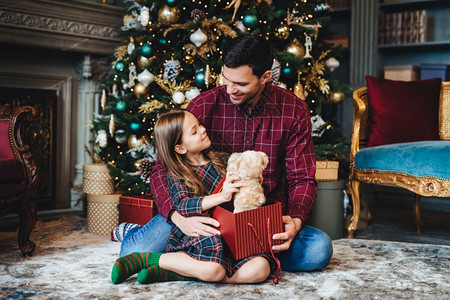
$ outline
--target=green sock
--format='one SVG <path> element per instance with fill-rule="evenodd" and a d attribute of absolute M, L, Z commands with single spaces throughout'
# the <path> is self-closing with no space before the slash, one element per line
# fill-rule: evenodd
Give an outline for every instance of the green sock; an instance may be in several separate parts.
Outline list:
<path fill-rule="evenodd" d="M 118 284 L 123 282 L 129 277 L 143 269 L 154 266 L 159 266 L 159 260 L 162 253 L 154 253 L 146 252 L 140 253 L 135 251 L 134 253 L 121 257 L 116 260 L 111 273 L 111 279 L 114 284 Z"/>
<path fill-rule="evenodd" d="M 153 266 L 148 268 L 143 269 L 138 273 L 137 280 L 139 283 L 144 284 L 155 282 L 176 281 L 198 281 L 198 279 L 190 277 L 186 277 L 171 271 L 169 271 L 157 266 Z"/>

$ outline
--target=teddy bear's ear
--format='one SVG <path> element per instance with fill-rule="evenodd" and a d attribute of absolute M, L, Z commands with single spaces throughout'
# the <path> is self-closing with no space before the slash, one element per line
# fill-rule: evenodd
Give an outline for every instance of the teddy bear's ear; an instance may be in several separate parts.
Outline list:
<path fill-rule="evenodd" d="M 268 164 L 268 157 L 264 152 L 260 152 L 261 159 L 263 167 L 266 168 Z"/>

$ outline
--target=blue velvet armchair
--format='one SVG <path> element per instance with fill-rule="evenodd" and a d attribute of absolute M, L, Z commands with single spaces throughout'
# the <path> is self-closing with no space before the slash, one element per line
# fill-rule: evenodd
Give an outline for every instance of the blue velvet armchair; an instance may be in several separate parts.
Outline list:
<path fill-rule="evenodd" d="M 363 147 L 367 141 L 369 126 L 368 114 L 369 100 L 367 87 L 356 90 L 353 95 L 354 100 L 353 129 L 351 144 L 349 185 L 353 206 L 353 215 L 347 229 L 349 238 L 352 238 L 358 224 L 360 211 L 360 193 L 359 188 L 361 182 L 396 186 L 404 188 L 415 193 L 415 197 L 413 210 L 415 217 L 417 234 L 421 232 L 420 221 L 420 196 L 450 197 L 450 82 L 442 82 L 439 97 L 439 140 L 430 140 L 390 144 L 371 147 Z"/>

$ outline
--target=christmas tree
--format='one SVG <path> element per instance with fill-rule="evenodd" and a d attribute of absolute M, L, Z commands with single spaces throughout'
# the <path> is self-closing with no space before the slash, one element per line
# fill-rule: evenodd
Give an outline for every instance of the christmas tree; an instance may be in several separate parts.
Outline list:
<path fill-rule="evenodd" d="M 332 71 L 340 65 L 337 59 L 343 55 L 343 49 L 328 42 L 333 34 L 328 25 L 330 8 L 326 1 L 258 0 L 130 0 L 125 2 L 124 25 L 117 32 L 123 43 L 115 50 L 110 79 L 102 85 L 101 112 L 92 122 L 92 130 L 95 136 L 94 153 L 102 160 L 109 163 L 111 172 L 118 180 L 124 194 L 141 194 L 149 192 L 149 176 L 157 155 L 153 143 L 153 127 L 158 115 L 175 107 L 186 107 L 190 100 L 201 92 L 222 84 L 221 72 L 222 64 L 221 59 L 222 51 L 231 39 L 243 33 L 249 33 L 263 37 L 270 41 L 274 49 L 273 77 L 272 83 L 291 90 L 303 101 L 307 102 L 312 117 L 314 142 L 318 159 L 333 159 L 342 153 L 345 146 L 336 130 L 333 122 L 336 103 L 344 99 L 345 85 L 327 79 Z"/>

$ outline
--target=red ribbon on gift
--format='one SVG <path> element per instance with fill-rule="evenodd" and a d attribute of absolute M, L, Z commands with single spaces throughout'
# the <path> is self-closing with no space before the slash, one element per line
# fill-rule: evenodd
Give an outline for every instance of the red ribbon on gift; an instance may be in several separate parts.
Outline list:
<path fill-rule="evenodd" d="M 279 259 L 275 257 L 275 256 L 272 249 L 272 237 L 270 233 L 270 218 L 267 218 L 267 231 L 269 246 L 269 252 L 265 249 L 263 244 L 254 227 L 251 223 L 247 223 L 247 225 L 251 227 L 252 231 L 257 239 L 261 248 L 269 257 L 273 258 L 275 262 L 277 265 L 277 269 L 274 277 L 272 281 L 273 281 L 274 284 L 278 284 L 280 275 L 281 275 L 281 265 Z"/>

